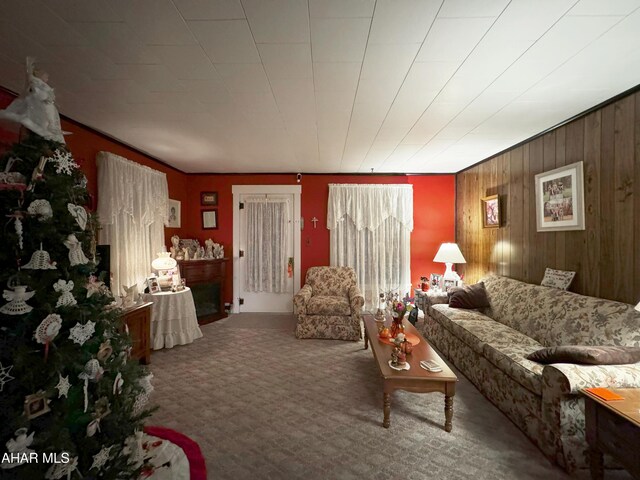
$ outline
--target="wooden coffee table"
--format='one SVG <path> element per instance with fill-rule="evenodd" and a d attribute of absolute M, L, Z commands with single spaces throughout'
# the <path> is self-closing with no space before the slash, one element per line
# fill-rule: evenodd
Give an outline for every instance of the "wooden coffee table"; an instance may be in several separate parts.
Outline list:
<path fill-rule="evenodd" d="M 445 396 L 445 431 L 449 433 L 452 429 L 453 407 L 453 400 L 457 380 L 456 376 L 422 336 L 405 318 L 403 322 L 405 327 L 405 333 L 410 333 L 420 338 L 420 343 L 414 346 L 411 354 L 407 355 L 407 361 L 410 365 L 410 369 L 405 371 L 396 371 L 389 366 L 388 362 L 391 358 L 393 347 L 380 341 L 378 337 L 377 325 L 372 315 L 364 315 L 363 319 L 365 327 L 364 348 L 368 349 L 370 343 L 381 374 L 383 378 L 383 410 L 384 414 L 383 427 L 390 428 L 390 394 L 396 390 L 403 390 L 418 393 L 443 392 Z M 431 360 L 437 362 L 442 368 L 442 372 L 432 373 L 420 367 L 420 360 Z"/>

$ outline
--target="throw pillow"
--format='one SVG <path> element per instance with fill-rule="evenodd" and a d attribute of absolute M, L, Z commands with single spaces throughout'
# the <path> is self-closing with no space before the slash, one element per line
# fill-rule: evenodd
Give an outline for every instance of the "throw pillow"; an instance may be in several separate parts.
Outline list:
<path fill-rule="evenodd" d="M 544 348 L 530 354 L 525 358 L 542 364 L 561 363 L 588 364 L 593 365 L 617 365 L 635 363 L 640 361 L 640 348 L 636 347 L 612 346 L 576 346 L 575 345 Z"/>
<path fill-rule="evenodd" d="M 542 287 L 543 286 L 551 287 L 563 290 L 567 290 L 573 280 L 575 276 L 576 272 L 571 271 L 555 270 L 557 269 L 546 268 L 544 277 L 541 283 Z"/>
<path fill-rule="evenodd" d="M 449 306 L 454 308 L 473 309 L 488 307 L 490 306 L 485 287 L 483 282 L 479 282 L 479 283 L 463 287 L 452 287 L 449 291 Z"/>

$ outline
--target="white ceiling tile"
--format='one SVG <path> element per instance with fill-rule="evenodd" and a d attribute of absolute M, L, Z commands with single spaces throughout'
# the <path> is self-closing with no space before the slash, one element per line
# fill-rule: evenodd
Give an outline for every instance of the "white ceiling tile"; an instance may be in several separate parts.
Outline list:
<path fill-rule="evenodd" d="M 230 94 L 221 78 L 220 79 L 202 80 L 190 80 L 186 79 L 180 80 L 180 83 L 184 85 L 185 91 L 190 92 L 199 98 L 202 103 L 229 103 L 233 100 Z"/>
<path fill-rule="evenodd" d="M 70 24 L 49 10 L 45 1 L 31 0 L 2 0 L 2 20 L 10 19 L 10 25 L 17 30 L 32 38 L 37 38 L 38 45 L 45 46 L 87 46 L 87 41 L 72 28 L 70 28 Z M 17 40 L 11 43 L 16 44 Z"/>
<path fill-rule="evenodd" d="M 314 78 L 315 90 L 318 92 L 351 92 L 355 93 L 358 83 L 361 67 L 361 63 L 352 62 L 336 63 L 338 62 L 324 63 L 319 63 L 315 62 L 313 66 L 314 70 Z"/>
<path fill-rule="evenodd" d="M 312 53 L 314 62 L 362 62 L 367 42 L 370 24 L 370 19 L 364 18 L 341 18 L 337 19 L 311 18 Z"/>
<path fill-rule="evenodd" d="M 220 75 L 230 92 L 270 92 L 270 85 L 263 68 L 261 64 L 217 64 L 216 69 Z"/>
<path fill-rule="evenodd" d="M 628 15 L 640 7 L 640 0 L 610 0 L 606 1 L 598 0 L 580 0 L 568 13 L 568 15 L 594 15 L 598 16 L 605 15 Z"/>
<path fill-rule="evenodd" d="M 220 78 L 209 58 L 205 54 L 200 46 L 196 45 L 180 45 L 178 46 L 152 46 L 148 47 L 154 56 L 158 58 L 172 73 L 175 79 L 203 80 Z"/>
<path fill-rule="evenodd" d="M 172 0 L 185 20 L 222 20 L 239 19 L 246 18 L 240 0 Z"/>
<path fill-rule="evenodd" d="M 128 25 L 124 23 L 117 22 L 91 23 L 74 23 L 73 27 L 77 30 L 87 39 L 89 44 L 99 49 L 112 60 L 115 64 L 155 64 L 159 63 L 159 59 L 153 55 L 150 49 L 143 44 Z"/>
<path fill-rule="evenodd" d="M 16 63 L 23 65 L 23 72 L 26 72 L 26 57 L 30 56 L 35 57 L 38 62 L 59 62 L 56 52 L 51 49 L 55 47 L 44 47 L 31 38 L 22 34 L 18 29 L 14 29 L 9 23 L 0 23 L 0 53 Z"/>
<path fill-rule="evenodd" d="M 414 42 L 414 44 L 379 44 L 369 45 L 366 51 L 361 76 L 366 79 L 378 79 L 383 82 L 403 80 L 412 64 L 421 45 Z"/>
<path fill-rule="evenodd" d="M 441 0 L 377 0 L 369 41 L 371 43 L 422 43 L 441 5 Z"/>
<path fill-rule="evenodd" d="M 46 0 L 46 6 L 67 22 L 116 22 L 125 20 L 123 15 L 115 9 L 107 2 L 103 0 Z"/>
<path fill-rule="evenodd" d="M 165 91 L 184 91 L 184 85 L 180 84 L 165 65 L 127 65 L 123 66 L 128 73 L 129 77 L 147 90 L 152 92 Z"/>
<path fill-rule="evenodd" d="M 313 74 L 313 70 L 311 60 L 311 51 L 310 44 L 306 43 L 298 44 L 259 44 L 258 48 L 262 62 L 269 78 L 312 78 Z"/>
<path fill-rule="evenodd" d="M 309 0 L 310 16 L 313 17 L 323 18 L 360 17 L 372 17 L 376 0 Z"/>
<path fill-rule="evenodd" d="M 280 79 L 271 79 L 271 88 L 278 104 L 286 103 L 299 105 L 301 109 L 306 105 L 314 105 L 313 84 L 313 80 L 309 78 L 284 78 Z"/>
<path fill-rule="evenodd" d="M 151 45 L 185 45 L 197 43 L 182 17 L 171 0 L 110 0 L 110 4 L 114 10 L 121 13 L 128 25 L 135 30 L 137 37 L 141 39 L 144 44 Z"/>
<path fill-rule="evenodd" d="M 447 103 L 433 102 L 404 139 L 407 143 L 416 144 L 421 142 L 425 143 L 429 140 L 442 128 L 450 121 L 464 108 L 465 104 L 455 103 Z"/>
<path fill-rule="evenodd" d="M 215 63 L 260 63 L 260 58 L 250 30 L 246 20 L 224 20 L 222 21 L 188 21 L 189 26 L 211 60 Z"/>
<path fill-rule="evenodd" d="M 439 18 L 489 17 L 497 17 L 510 2 L 507 0 L 478 0 L 474 1 L 462 0 L 445 0 L 438 14 Z"/>
<path fill-rule="evenodd" d="M 494 19 L 489 17 L 479 18 L 438 18 L 434 23 L 418 55 L 416 61 L 420 62 L 431 61 L 461 62 L 466 58 L 492 25 Z"/>
<path fill-rule="evenodd" d="M 271 0 L 267 2 L 260 0 L 244 0 L 243 5 L 253 33 L 256 43 L 304 43 L 309 41 L 309 15 L 306 0 Z"/>

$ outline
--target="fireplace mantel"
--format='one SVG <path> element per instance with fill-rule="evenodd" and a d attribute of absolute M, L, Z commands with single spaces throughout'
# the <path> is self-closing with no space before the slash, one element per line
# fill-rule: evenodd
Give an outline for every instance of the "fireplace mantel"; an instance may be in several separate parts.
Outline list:
<path fill-rule="evenodd" d="M 212 259 L 184 260 L 178 261 L 181 277 L 185 279 L 186 285 L 191 288 L 193 295 L 199 324 L 206 324 L 226 317 L 223 300 L 225 285 L 225 270 L 228 258 L 221 259 Z"/>

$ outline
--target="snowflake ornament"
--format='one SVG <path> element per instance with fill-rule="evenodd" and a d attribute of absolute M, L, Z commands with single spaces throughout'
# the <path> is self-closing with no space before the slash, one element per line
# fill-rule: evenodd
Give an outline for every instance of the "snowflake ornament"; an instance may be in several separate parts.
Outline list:
<path fill-rule="evenodd" d="M 15 378 L 9 375 L 9 373 L 13 367 L 13 365 L 4 368 L 0 362 L 0 392 L 2 392 L 5 384 L 12 380 L 16 379 Z"/>
<path fill-rule="evenodd" d="M 89 321 L 83 325 L 78 322 L 76 324 L 73 328 L 70 329 L 70 333 L 69 338 L 73 341 L 81 346 L 95 333 L 95 322 Z"/>
<path fill-rule="evenodd" d="M 56 308 L 64 306 L 73 306 L 77 304 L 76 300 L 71 292 L 74 287 L 74 281 L 67 281 L 60 279 L 53 285 L 53 289 L 57 292 L 61 294 L 56 304 Z"/>
<path fill-rule="evenodd" d="M 97 454 L 93 455 L 93 461 L 92 465 L 90 469 L 95 469 L 100 470 L 106 463 L 109 459 L 110 455 L 110 452 L 114 445 L 107 447 L 103 446 L 101 450 Z"/>
<path fill-rule="evenodd" d="M 45 480 L 57 480 L 61 479 L 66 476 L 69 480 L 71 477 L 73 472 L 77 471 L 78 463 L 78 457 L 74 457 L 69 459 L 68 463 L 56 463 L 51 466 L 47 471 L 45 475 Z"/>
<path fill-rule="evenodd" d="M 47 159 L 51 161 L 55 164 L 56 173 L 60 174 L 63 173 L 69 175 L 71 175 L 75 169 L 79 168 L 79 167 L 69 152 L 62 151 L 58 149 L 54 152 L 53 156 Z"/>
<path fill-rule="evenodd" d="M 69 376 L 64 377 L 63 378 L 61 374 L 59 374 L 59 381 L 55 388 L 58 389 L 58 398 L 64 397 L 63 396 L 68 399 L 68 392 L 70 388 L 71 385 L 69 381 Z"/>

